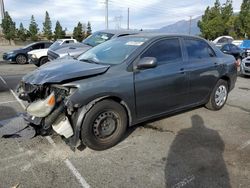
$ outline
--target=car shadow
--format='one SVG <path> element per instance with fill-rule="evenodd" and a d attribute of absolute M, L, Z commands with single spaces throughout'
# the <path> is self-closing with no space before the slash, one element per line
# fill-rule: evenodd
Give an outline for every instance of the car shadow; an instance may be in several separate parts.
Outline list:
<path fill-rule="evenodd" d="M 165 183 L 167 188 L 192 187 L 214 187 L 212 188 L 222 187 L 231 188 L 229 176 L 223 157 L 224 143 L 217 131 L 207 128 L 204 124 L 202 117 L 198 115 L 193 115 L 191 118 L 192 124 L 192 128 L 183 129 L 178 132 L 168 152 L 165 169 Z"/>
<path fill-rule="evenodd" d="M 167 118 L 176 116 L 183 113 L 195 110 L 201 108 L 203 108 L 203 105 L 199 106 L 193 107 L 192 108 L 186 109 L 176 112 L 170 113 L 164 116 L 161 116 L 157 118 L 154 118 L 150 120 L 134 125 L 129 127 L 128 128 L 124 136 L 121 141 L 121 142 L 128 138 L 136 129 L 141 127 L 155 129 L 157 129 L 156 125 L 155 128 L 154 127 L 153 123 L 157 121 L 160 121 Z"/>

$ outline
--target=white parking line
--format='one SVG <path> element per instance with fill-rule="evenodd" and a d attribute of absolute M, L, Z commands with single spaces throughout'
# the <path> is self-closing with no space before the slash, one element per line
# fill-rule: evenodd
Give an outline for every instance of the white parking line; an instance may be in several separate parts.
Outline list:
<path fill-rule="evenodd" d="M 16 101 L 10 101 L 0 102 L 0 105 L 5 104 L 11 103 L 15 103 L 19 101 L 14 100 Z"/>
<path fill-rule="evenodd" d="M 241 146 L 236 149 L 238 150 L 242 150 L 248 146 L 250 145 L 250 140 L 249 140 L 246 142 L 241 145 L 239 145 Z"/>
<path fill-rule="evenodd" d="M 67 159 L 64 161 L 66 165 L 71 172 L 76 178 L 83 188 L 90 188 L 90 186 L 82 176 L 79 172 L 70 161 L 71 160 Z M 12 94 L 16 99 L 25 111 L 26 107 L 23 103 L 18 97 L 15 92 L 11 89 L 9 89 Z M 52 138 L 49 136 L 46 137 L 46 138 L 50 144 L 54 147 L 56 147 L 56 145 Z M 0 78 L 5 85 L 8 86 L 5 80 L 0 76 Z"/>
<path fill-rule="evenodd" d="M 81 175 L 78 171 L 69 160 L 70 159 L 67 159 L 64 161 L 66 165 L 71 171 L 78 180 L 79 182 L 82 186 L 82 187 L 86 188 L 90 188 L 90 186 Z"/>
<path fill-rule="evenodd" d="M 10 91 L 19 103 L 25 111 L 26 107 L 23 103 L 18 97 L 12 89 L 10 89 Z"/>
<path fill-rule="evenodd" d="M 5 80 L 0 76 L 1 81 L 7 86 L 7 84 Z"/>

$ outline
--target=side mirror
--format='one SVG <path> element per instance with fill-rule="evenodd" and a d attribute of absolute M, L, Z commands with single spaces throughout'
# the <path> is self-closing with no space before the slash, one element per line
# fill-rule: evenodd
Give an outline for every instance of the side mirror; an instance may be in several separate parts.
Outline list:
<path fill-rule="evenodd" d="M 155 68 L 157 65 L 157 59 L 153 57 L 145 57 L 141 59 L 140 59 L 137 65 L 137 69 L 144 69 Z"/>

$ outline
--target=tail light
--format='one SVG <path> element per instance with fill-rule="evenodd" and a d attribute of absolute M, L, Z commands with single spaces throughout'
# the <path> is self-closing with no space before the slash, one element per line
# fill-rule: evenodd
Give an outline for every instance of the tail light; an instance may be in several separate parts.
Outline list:
<path fill-rule="evenodd" d="M 236 67 L 240 67 L 241 63 L 241 60 L 239 59 L 234 61 L 236 62 L 234 63 Z"/>

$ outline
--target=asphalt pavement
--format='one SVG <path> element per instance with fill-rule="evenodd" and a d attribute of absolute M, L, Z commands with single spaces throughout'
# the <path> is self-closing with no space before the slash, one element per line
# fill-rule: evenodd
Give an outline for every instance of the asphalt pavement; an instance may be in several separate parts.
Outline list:
<path fill-rule="evenodd" d="M 250 181 L 250 77 L 238 77 L 235 88 L 229 95 L 227 103 L 222 110 L 214 112 L 201 107 L 190 110 L 150 122 L 144 123 L 129 129 L 127 134 L 123 141 L 113 148 L 99 152 L 84 148 L 73 152 L 64 142 L 60 136 L 43 137 L 39 136 L 32 138 L 28 136 L 20 138 L 0 138 L 0 188 L 8 188 L 17 185 L 21 187 L 115 187 L 131 188 L 136 187 L 172 187 L 176 188 L 185 187 L 249 187 Z M 24 109 L 23 103 L 17 100 L 14 92 L 17 84 L 23 75 L 35 69 L 34 65 L 22 65 L 10 64 L 1 62 L 0 67 L 0 130 L 8 123 L 8 127 L 23 126 L 20 116 Z"/>

